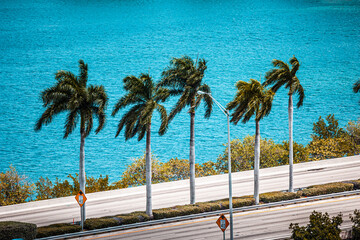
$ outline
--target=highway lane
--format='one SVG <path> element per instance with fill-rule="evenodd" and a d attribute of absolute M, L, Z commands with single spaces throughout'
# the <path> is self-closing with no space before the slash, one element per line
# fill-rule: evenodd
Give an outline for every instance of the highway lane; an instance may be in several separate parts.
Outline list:
<path fill-rule="evenodd" d="M 0 207 L 0 221 L 8 220 L 29 222 L 42 226 L 56 223 L 78 221 L 80 220 L 80 213 L 79 208 L 73 196 L 63 198 L 53 199 Z M 298 164 L 294 164 L 294 187 L 299 188 L 311 185 L 337 181 L 351 180 L 359 178 L 360 166 L 360 156 L 349 157 Z M 106 216 L 145 210 L 145 186 L 87 194 L 87 218 Z M 154 184 L 152 188 L 153 192 L 153 209 L 189 203 L 189 180 L 182 180 L 174 182 Z M 199 202 L 219 199 L 228 197 L 228 174 L 198 178 L 196 180 L 196 201 Z M 280 190 L 284 190 L 288 188 L 288 166 L 280 166 L 282 167 L 269 168 L 260 170 L 260 192 L 266 192 Z M 243 172 L 233 173 L 233 196 L 251 195 L 253 192 L 253 171 L 245 171 Z"/>
<path fill-rule="evenodd" d="M 302 226 L 309 222 L 309 216 L 314 210 L 322 212 L 328 212 L 330 216 L 334 216 L 341 212 L 343 215 L 343 221 L 342 228 L 349 228 L 352 224 L 349 218 L 349 214 L 353 213 L 356 207 L 360 209 L 360 195 L 349 197 L 325 200 L 267 209 L 238 213 L 234 214 L 234 239 L 251 240 L 263 240 L 278 239 L 290 236 L 291 232 L 289 229 L 289 223 L 298 223 Z M 140 239 L 173 240 L 180 239 L 184 240 L 217 239 L 222 239 L 222 233 L 216 224 L 217 216 L 189 221 L 179 222 L 148 227 L 126 230 L 104 234 L 79 238 L 73 238 L 79 240 L 107 240 L 120 239 L 135 240 Z M 229 229 L 226 230 L 226 239 L 230 239 Z"/>

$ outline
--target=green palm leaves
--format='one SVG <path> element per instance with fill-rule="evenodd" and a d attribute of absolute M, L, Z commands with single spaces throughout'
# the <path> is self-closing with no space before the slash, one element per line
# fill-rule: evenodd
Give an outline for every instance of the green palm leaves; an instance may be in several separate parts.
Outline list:
<path fill-rule="evenodd" d="M 266 73 L 264 86 L 274 85 L 270 88 L 273 92 L 277 92 L 283 85 L 287 89 L 289 89 L 288 95 L 297 94 L 299 98 L 297 105 L 298 108 L 303 105 L 303 101 L 305 97 L 305 93 L 303 88 L 299 80 L 296 75 L 297 72 L 300 66 L 299 62 L 294 55 L 289 61 L 292 67 L 290 70 L 289 65 L 280 60 L 275 59 L 272 63 L 275 68 Z"/>
<path fill-rule="evenodd" d="M 195 110 L 200 104 L 203 99 L 205 102 L 205 117 L 208 118 L 210 117 L 212 109 L 212 101 L 211 97 L 205 94 L 201 95 L 197 95 L 197 91 L 202 91 L 206 93 L 211 93 L 210 87 L 206 84 L 202 82 L 206 68 L 207 70 L 206 62 L 203 58 L 195 62 L 189 57 L 185 56 L 180 58 L 174 58 L 170 61 L 170 65 L 162 74 L 162 79 L 158 86 L 166 86 L 170 88 L 170 95 L 180 95 L 180 97 L 170 113 L 169 119 L 173 119 L 174 116 L 179 113 L 187 106 L 189 106 L 191 112 L 195 112 Z"/>
<path fill-rule="evenodd" d="M 117 137 L 125 126 L 125 133 L 124 133 L 126 140 L 133 138 L 137 133 L 139 142 L 144 136 L 146 132 L 147 126 L 151 124 L 152 113 L 156 110 L 160 113 L 161 119 L 161 125 L 159 130 L 159 134 L 162 135 L 166 132 L 168 124 L 168 119 L 166 110 L 164 106 L 160 104 L 160 103 L 165 101 L 169 95 L 169 91 L 167 89 L 160 87 L 156 87 L 151 77 L 147 74 L 141 74 L 138 78 L 134 76 L 128 76 L 123 79 L 124 88 L 127 92 L 127 94 L 118 100 L 111 115 L 115 116 L 119 110 L 129 106 L 132 107 L 123 116 L 118 125 L 116 135 Z"/>
<path fill-rule="evenodd" d="M 79 64 L 80 72 L 79 76 L 75 76 L 74 74 L 68 71 L 58 71 L 55 76 L 57 83 L 52 87 L 45 89 L 41 94 L 43 105 L 46 109 L 35 125 L 35 131 L 39 131 L 43 125 L 48 125 L 52 120 L 54 116 L 62 112 L 68 112 L 65 125 L 64 138 L 66 138 L 72 133 L 80 118 L 80 130 L 84 137 L 88 136 L 93 127 L 94 117 L 98 118 L 99 124 L 95 131 L 97 134 L 104 127 L 105 121 L 105 112 L 107 105 L 107 95 L 103 86 L 87 86 L 87 74 L 88 66 L 80 59 Z"/>
<path fill-rule="evenodd" d="M 266 90 L 259 81 L 250 78 L 250 82 L 238 81 L 236 85 L 238 90 L 233 100 L 228 104 L 227 108 L 234 111 L 231 115 L 231 121 L 236 125 L 242 118 L 242 122 L 245 123 L 249 121 L 253 115 L 255 116 L 255 120 L 259 121 L 270 113 L 272 105 L 272 101 L 274 96 L 274 92 L 270 90 Z"/>
<path fill-rule="evenodd" d="M 353 91 L 354 93 L 358 93 L 360 90 L 360 79 L 355 83 L 354 83 L 353 87 Z"/>

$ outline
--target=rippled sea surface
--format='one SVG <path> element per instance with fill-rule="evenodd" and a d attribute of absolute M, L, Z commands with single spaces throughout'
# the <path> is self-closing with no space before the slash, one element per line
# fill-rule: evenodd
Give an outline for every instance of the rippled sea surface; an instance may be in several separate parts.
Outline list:
<path fill-rule="evenodd" d="M 117 124 L 123 112 L 114 117 L 110 116 L 114 104 L 124 93 L 121 80 L 128 75 L 138 75 L 143 72 L 151 74 L 155 80 L 159 80 L 162 72 L 172 58 L 187 55 L 206 59 L 208 67 L 204 81 L 211 87 L 214 97 L 225 106 L 234 96 L 237 80 L 263 79 L 266 72 L 271 69 L 271 61 L 276 58 L 287 62 L 294 54 L 302 64 L 297 74 L 306 92 L 304 106 L 294 111 L 294 140 L 303 144 L 309 143 L 313 123 L 320 117 L 333 113 L 342 126 L 360 116 L 359 95 L 352 93 L 352 84 L 360 78 L 360 1 L 271 0 L 267 1 L 253 0 L 236 1 L 168 0 L 141 1 L 137 0 L 15 0 L 2 0 L 0 9 L 0 171 L 6 171 L 11 163 L 20 173 L 25 174 L 35 182 L 40 176 L 65 179 L 68 174 L 78 172 L 80 138 L 78 129 L 67 139 L 63 139 L 64 115 L 57 116 L 52 123 L 36 133 L 33 129 L 36 120 L 44 110 L 39 97 L 40 92 L 55 83 L 54 72 L 62 69 L 78 73 L 78 60 L 83 59 L 89 66 L 89 84 L 105 85 L 109 98 L 107 125 L 99 134 L 92 133 L 86 140 L 86 171 L 88 176 L 109 175 L 111 181 L 118 180 L 121 174 L 133 158 L 143 155 L 145 148 L 145 139 L 139 143 L 136 139 L 125 141 L 123 135 L 115 138 Z M 201 107 L 196 116 L 196 161 L 200 163 L 210 160 L 215 161 L 224 150 L 223 144 L 227 141 L 226 117 L 215 105 L 211 118 L 203 119 L 204 112 Z M 189 147 L 189 117 L 185 109 L 172 123 L 166 135 L 159 137 L 157 133 L 159 116 L 155 115 L 152 137 L 152 152 L 163 162 L 173 157 L 188 158 Z M 276 96 L 271 114 L 261 122 L 261 135 L 279 142 L 288 139 L 287 94 L 283 89 Z M 231 138 L 240 138 L 254 134 L 254 120 L 250 122 L 231 127 Z M 166 104 L 169 111 L 174 100 Z"/>

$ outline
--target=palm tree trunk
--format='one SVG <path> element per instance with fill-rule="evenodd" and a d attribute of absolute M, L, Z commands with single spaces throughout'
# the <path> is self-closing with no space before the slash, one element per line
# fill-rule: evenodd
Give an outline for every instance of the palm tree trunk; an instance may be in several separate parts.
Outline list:
<path fill-rule="evenodd" d="M 152 217 L 153 213 L 152 212 L 152 193 L 151 184 L 152 180 L 151 159 L 151 123 L 149 123 L 148 127 L 147 125 L 146 142 L 146 159 L 145 157 L 146 163 L 146 214 L 150 217 Z"/>
<path fill-rule="evenodd" d="M 79 169 L 79 180 L 80 190 L 85 194 L 86 179 L 85 174 L 85 132 L 81 130 L 80 152 Z M 84 222 L 86 218 L 85 209 L 85 204 L 80 208 L 81 210 L 81 218 Z"/>
<path fill-rule="evenodd" d="M 190 173 L 190 204 L 195 204 L 195 111 L 196 110 L 192 109 L 190 111 L 190 151 L 189 155 Z"/>
<path fill-rule="evenodd" d="M 255 144 L 255 152 L 254 171 L 254 193 L 255 203 L 256 205 L 259 204 L 259 177 L 260 159 L 260 126 L 259 121 L 256 121 L 256 125 Z"/>
<path fill-rule="evenodd" d="M 293 102 L 292 95 L 293 94 L 289 95 L 288 118 L 289 116 L 289 192 L 294 192 L 293 185 Z"/>

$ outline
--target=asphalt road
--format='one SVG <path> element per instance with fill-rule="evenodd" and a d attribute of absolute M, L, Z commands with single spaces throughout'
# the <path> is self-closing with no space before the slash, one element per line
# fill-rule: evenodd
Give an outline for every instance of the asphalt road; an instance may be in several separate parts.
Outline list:
<path fill-rule="evenodd" d="M 34 223 L 41 226 L 57 223 L 67 223 L 80 220 L 80 210 L 74 196 L 61 198 L 39 201 L 15 205 L 0 207 L 0 221 L 4 221 L 8 220 Z M 311 185 L 339 181 L 359 179 L 360 165 L 360 156 L 349 157 L 298 164 L 294 164 L 294 187 L 299 188 Z M 87 218 L 99 217 L 145 210 L 145 186 L 87 194 L 88 201 L 86 203 Z M 179 181 L 153 185 L 153 209 L 189 203 L 189 180 L 183 180 Z M 196 180 L 196 202 L 220 199 L 228 197 L 228 174 L 198 178 Z M 288 166 L 280 166 L 282 167 L 269 168 L 260 170 L 260 192 L 267 192 L 280 190 L 284 190 L 288 188 Z M 249 195 L 253 193 L 253 171 L 246 171 L 244 172 L 233 173 L 233 196 L 238 196 Z"/>
<path fill-rule="evenodd" d="M 286 237 L 290 237 L 291 232 L 289 229 L 289 223 L 298 223 L 302 226 L 306 225 L 309 221 L 309 216 L 314 210 L 322 212 L 328 212 L 330 216 L 334 216 L 341 212 L 343 215 L 343 221 L 342 228 L 350 228 L 352 224 L 349 218 L 349 214 L 354 212 L 355 207 L 360 208 L 360 195 L 343 198 L 333 199 L 286 206 L 240 213 L 234 214 L 234 239 L 249 240 L 272 240 Z M 131 240 L 145 239 L 150 240 L 174 240 L 178 239 L 185 240 L 200 240 L 223 239 L 222 232 L 216 224 L 217 217 L 210 217 L 201 219 L 160 225 L 149 227 L 127 230 L 100 235 L 85 237 L 75 239 L 82 240 L 93 240 L 97 239 L 102 240 L 124 239 Z M 230 239 L 229 227 L 226 231 L 226 239 Z"/>

